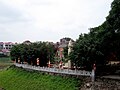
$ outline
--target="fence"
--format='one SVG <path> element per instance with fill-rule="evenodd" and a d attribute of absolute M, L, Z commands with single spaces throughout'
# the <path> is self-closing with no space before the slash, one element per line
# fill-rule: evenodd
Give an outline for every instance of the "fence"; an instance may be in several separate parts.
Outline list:
<path fill-rule="evenodd" d="M 91 77 L 92 76 L 92 72 L 83 70 L 75 70 L 65 69 L 53 68 L 43 67 L 37 66 L 33 66 L 25 64 L 19 64 L 15 63 L 15 66 L 24 68 L 34 70 L 40 71 L 53 73 L 64 74 L 75 75 L 86 76 L 90 76 Z"/>

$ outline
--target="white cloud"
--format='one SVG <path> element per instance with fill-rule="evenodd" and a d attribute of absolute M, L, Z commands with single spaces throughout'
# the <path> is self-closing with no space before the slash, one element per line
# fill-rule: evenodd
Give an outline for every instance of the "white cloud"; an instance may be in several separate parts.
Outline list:
<path fill-rule="evenodd" d="M 3 40 L 16 41 L 20 42 L 24 40 L 28 39 L 33 41 L 46 40 L 56 41 L 63 37 L 68 36 L 74 39 L 77 39 L 80 33 L 86 33 L 88 32 L 88 28 L 97 26 L 101 24 L 105 21 L 105 17 L 107 16 L 110 9 L 110 5 L 113 0 L 9 0 L 0 0 L 2 6 L 0 7 L 4 10 L 2 11 L 0 11 L 0 13 L 4 14 L 2 17 L 0 14 L 0 27 L 1 31 L 0 32 L 4 34 L 5 35 L 0 36 Z M 12 36 L 11 38 L 7 36 L 9 36 L 10 33 Z M 4 31 L 1 30 L 4 29 Z"/>

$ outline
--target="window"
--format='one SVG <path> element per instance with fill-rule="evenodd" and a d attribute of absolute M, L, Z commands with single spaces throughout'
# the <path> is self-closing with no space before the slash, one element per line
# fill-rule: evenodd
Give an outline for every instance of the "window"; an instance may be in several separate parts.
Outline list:
<path fill-rule="evenodd" d="M 7 46 L 9 45 L 4 45 Z"/>

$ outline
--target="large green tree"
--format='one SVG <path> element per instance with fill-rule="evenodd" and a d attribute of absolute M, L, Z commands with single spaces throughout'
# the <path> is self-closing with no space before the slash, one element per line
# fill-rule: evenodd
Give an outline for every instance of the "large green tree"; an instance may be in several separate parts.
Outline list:
<path fill-rule="evenodd" d="M 76 42 L 73 48 L 73 53 L 72 51 L 70 57 L 73 63 L 78 67 L 84 66 L 85 67 L 88 69 L 92 69 L 94 63 L 96 63 L 97 67 L 99 65 L 106 65 L 106 63 L 110 60 L 120 60 L 120 28 L 120 0 L 114 0 L 111 5 L 111 9 L 108 16 L 106 17 L 106 21 L 101 25 L 97 27 L 91 28 L 90 27 L 90 32 L 87 34 L 82 34 L 80 35 L 78 40 L 76 40 Z"/>

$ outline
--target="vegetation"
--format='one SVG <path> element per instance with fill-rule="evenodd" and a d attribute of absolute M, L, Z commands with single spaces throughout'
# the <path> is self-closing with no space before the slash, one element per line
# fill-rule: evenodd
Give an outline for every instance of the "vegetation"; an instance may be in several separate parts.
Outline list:
<path fill-rule="evenodd" d="M 11 65 L 12 65 L 10 57 L 1 57 L 0 60 L 0 69 L 2 69 L 7 67 Z"/>
<path fill-rule="evenodd" d="M 10 67 L 8 70 L 4 70 L 0 71 L 0 87 L 5 89 L 6 90 L 78 90 L 78 85 L 80 85 L 80 81 L 79 83 L 78 80 L 74 78 L 70 78 L 68 77 L 64 78 L 60 76 L 54 76 L 39 72 L 31 71 L 26 71 L 22 69 L 14 67 Z"/>
<path fill-rule="evenodd" d="M 120 0 L 114 0 L 111 5 L 111 9 L 108 16 L 106 17 L 106 21 L 98 27 L 90 28 L 90 32 L 87 34 L 81 34 L 73 47 L 73 51 L 70 53 L 69 57 L 74 65 L 78 67 L 85 67 L 90 70 L 92 69 L 94 63 L 98 66 L 102 65 L 106 65 L 107 62 L 111 60 L 115 60 L 120 61 L 120 39 L 119 41 L 120 35 Z M 12 67 L 7 70 L 4 70 L 0 71 L 0 87 L 2 87 L 7 90 L 73 90 L 78 89 L 78 85 L 80 84 L 77 79 L 71 78 L 63 78 L 59 76 L 55 77 L 44 73 L 40 73 L 33 71 L 32 73 L 24 70 L 13 67 Z M 39 58 L 40 62 L 39 63 L 40 66 L 47 66 L 47 63 L 50 59 L 53 63 L 54 62 L 55 50 L 54 46 L 48 43 L 42 42 L 38 42 L 34 43 L 29 44 L 31 45 L 23 44 L 19 44 L 14 46 L 11 50 L 11 58 L 12 60 L 16 60 L 17 63 L 19 58 L 21 63 L 22 62 L 28 62 L 28 64 L 37 65 L 37 63 L 36 59 Z M 8 64 L 2 64 L 10 61 L 10 59 L 8 58 L 0 58 L 0 67 L 5 66 Z M 66 58 L 68 58 L 67 55 L 67 48 L 66 48 L 64 53 Z"/>
<path fill-rule="evenodd" d="M 64 57 L 64 58 L 68 59 L 68 46 L 64 48 L 64 53 L 63 51 Z"/>
<path fill-rule="evenodd" d="M 0 53 L 0 57 L 6 57 L 8 56 L 2 53 Z"/>
<path fill-rule="evenodd" d="M 24 63 L 22 62 L 27 62 L 29 64 L 35 65 L 37 64 L 37 60 L 35 59 L 39 58 L 40 62 L 39 63 L 40 66 L 47 66 L 47 63 L 50 59 L 52 63 L 54 60 L 55 50 L 54 46 L 48 43 L 42 42 L 35 42 L 37 43 L 32 43 L 28 45 L 26 44 L 19 44 L 14 46 L 11 50 L 11 58 L 12 60 L 16 60 L 17 63 L 19 58 L 20 60 L 20 62 Z"/>
<path fill-rule="evenodd" d="M 90 28 L 90 32 L 87 34 L 81 34 L 75 44 L 73 48 L 73 52 L 71 52 L 70 57 L 72 61 L 77 67 L 81 67 L 82 66 L 86 67 L 86 68 L 91 70 L 93 66 L 94 62 L 97 66 L 104 65 L 106 65 L 107 62 L 111 60 L 119 60 L 120 62 L 120 39 L 119 41 L 120 35 L 120 0 L 114 0 L 112 4 L 111 5 L 111 9 L 108 16 L 106 17 L 106 21 L 101 25 L 97 27 L 93 28 Z"/>

